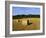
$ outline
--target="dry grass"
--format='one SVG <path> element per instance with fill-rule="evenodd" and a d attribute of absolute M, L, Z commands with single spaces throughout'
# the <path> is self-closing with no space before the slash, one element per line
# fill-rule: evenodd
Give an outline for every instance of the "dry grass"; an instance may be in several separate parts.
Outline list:
<path fill-rule="evenodd" d="M 17 19 L 13 20 L 13 31 L 22 30 L 39 30 L 40 28 L 40 18 L 30 18 L 31 20 L 29 21 L 33 24 L 27 25 L 22 25 L 21 23 L 17 23 L 15 20 Z M 26 18 L 25 19 L 26 21 Z"/>

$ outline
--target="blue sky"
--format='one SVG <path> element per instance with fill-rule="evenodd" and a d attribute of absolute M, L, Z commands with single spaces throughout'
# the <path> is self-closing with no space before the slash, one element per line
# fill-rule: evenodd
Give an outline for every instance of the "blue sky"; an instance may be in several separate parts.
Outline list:
<path fill-rule="evenodd" d="M 13 7 L 12 10 L 12 14 L 13 16 L 18 15 L 22 15 L 22 14 L 26 15 L 30 14 L 39 15 L 40 13 L 40 8 L 36 7 L 38 8 L 34 7 Z"/>

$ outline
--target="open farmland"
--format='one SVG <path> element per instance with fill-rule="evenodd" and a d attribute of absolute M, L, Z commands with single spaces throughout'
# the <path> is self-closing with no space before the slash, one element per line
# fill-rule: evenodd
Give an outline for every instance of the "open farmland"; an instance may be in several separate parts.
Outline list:
<path fill-rule="evenodd" d="M 20 30 L 22 31 L 22 30 L 39 30 L 40 29 L 40 18 L 22 18 L 22 19 L 14 19 L 12 20 L 13 31 L 19 31 Z M 27 20 L 29 20 L 29 22 L 31 23 L 29 26 L 26 22 L 27 22 Z M 20 20 L 21 22 L 17 22 L 17 20 Z M 23 24 L 25 22 L 25 24 Z M 23 21 L 24 21 L 24 22 Z"/>

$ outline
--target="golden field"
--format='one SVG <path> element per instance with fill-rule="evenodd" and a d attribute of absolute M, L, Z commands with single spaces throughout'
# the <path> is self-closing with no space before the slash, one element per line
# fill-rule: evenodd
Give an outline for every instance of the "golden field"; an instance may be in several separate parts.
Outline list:
<path fill-rule="evenodd" d="M 12 22 L 12 27 L 13 29 L 11 30 L 15 31 L 24 30 L 39 30 L 40 28 L 40 18 L 23 18 L 21 19 L 13 19 Z M 30 23 L 31 23 L 33 24 L 27 25 L 27 21 L 28 19 Z M 17 21 L 20 20 L 20 22 Z"/>

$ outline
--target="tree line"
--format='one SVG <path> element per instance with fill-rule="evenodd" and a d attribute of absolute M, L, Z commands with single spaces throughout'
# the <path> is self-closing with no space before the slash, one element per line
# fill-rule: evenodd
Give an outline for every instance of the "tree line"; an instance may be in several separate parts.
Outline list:
<path fill-rule="evenodd" d="M 40 15 L 15 15 L 17 16 L 12 16 L 13 19 L 17 19 L 24 18 L 40 18 Z"/>

